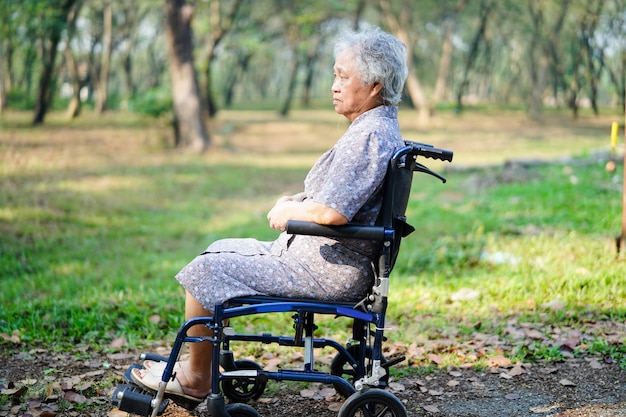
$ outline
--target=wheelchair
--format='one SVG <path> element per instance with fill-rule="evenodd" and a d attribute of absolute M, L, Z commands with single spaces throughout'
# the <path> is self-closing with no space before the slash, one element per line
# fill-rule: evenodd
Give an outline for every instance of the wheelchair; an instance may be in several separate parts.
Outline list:
<path fill-rule="evenodd" d="M 385 315 L 387 309 L 390 274 L 394 266 L 402 239 L 415 230 L 406 221 L 405 213 L 408 202 L 414 172 L 430 174 L 445 183 L 446 179 L 417 161 L 418 157 L 429 158 L 451 162 L 454 152 L 417 142 L 405 141 L 405 146 L 395 152 L 389 163 L 383 186 L 383 201 L 379 218 L 374 226 L 349 224 L 342 226 L 327 226 L 301 221 L 288 221 L 286 233 L 380 241 L 378 264 L 373 266 L 376 273 L 372 288 L 366 298 L 357 303 L 259 296 L 240 297 L 230 300 L 228 305 L 217 305 L 213 317 L 196 317 L 187 321 L 180 327 L 169 357 L 143 353 L 139 359 L 165 362 L 165 369 L 157 392 L 146 391 L 133 383 L 130 374 L 132 369 L 142 365 L 132 364 L 125 374 L 126 382 L 115 389 L 111 399 L 112 404 L 122 411 L 144 416 L 159 416 L 171 401 L 191 410 L 197 405 L 178 398 L 169 398 L 165 392 L 167 382 L 174 379 L 174 367 L 185 343 L 209 342 L 213 344 L 212 392 L 206 398 L 207 411 L 213 417 L 258 417 L 259 413 L 247 403 L 261 397 L 269 380 L 329 384 L 346 399 L 338 413 L 339 417 L 365 416 L 408 417 L 404 405 L 396 396 L 384 389 L 387 385 L 390 367 L 404 361 L 404 356 L 387 360 L 383 354 Z M 236 359 L 230 347 L 231 342 L 252 342 L 302 348 L 304 357 L 301 369 L 268 371 L 252 360 Z M 267 334 L 237 334 L 232 327 L 223 325 L 233 318 L 265 313 L 292 313 L 294 333 L 291 337 Z M 316 315 L 332 315 L 353 320 L 351 340 L 345 345 L 334 340 L 314 336 Z M 337 350 L 328 371 L 316 370 L 314 352 L 315 348 L 328 348 Z M 205 325 L 213 331 L 213 337 L 190 337 L 186 332 L 195 325 Z"/>

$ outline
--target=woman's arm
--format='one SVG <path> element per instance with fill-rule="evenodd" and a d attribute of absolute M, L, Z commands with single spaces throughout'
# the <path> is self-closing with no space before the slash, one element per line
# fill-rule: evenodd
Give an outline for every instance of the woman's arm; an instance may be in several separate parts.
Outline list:
<path fill-rule="evenodd" d="M 270 226 L 277 230 L 284 231 L 288 220 L 298 220 L 309 221 L 324 225 L 342 225 L 347 223 L 348 219 L 340 213 L 332 208 L 311 200 L 298 201 L 284 200 L 279 199 L 275 206 L 271 209 L 267 216 Z"/>

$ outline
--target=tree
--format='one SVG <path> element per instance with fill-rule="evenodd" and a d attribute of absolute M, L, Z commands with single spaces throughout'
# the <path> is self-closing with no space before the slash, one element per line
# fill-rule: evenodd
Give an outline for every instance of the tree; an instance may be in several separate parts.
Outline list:
<path fill-rule="evenodd" d="M 175 142 L 177 147 L 199 152 L 205 151 L 209 144 L 209 135 L 203 120 L 203 114 L 198 82 L 194 66 L 193 53 L 193 46 L 191 30 L 191 22 L 194 8 L 183 0 L 166 0 L 166 38 L 170 62 L 170 73 L 173 97 Z"/>
<path fill-rule="evenodd" d="M 204 39 L 205 51 L 203 59 L 205 62 L 205 97 L 209 114 L 212 117 L 217 114 L 218 108 L 214 98 L 212 75 L 213 62 L 215 58 L 217 48 L 234 25 L 236 20 L 236 16 L 239 10 L 243 0 L 233 0 L 229 5 L 220 0 L 214 0 L 208 3 L 210 8 L 209 14 L 210 26 Z"/>
<path fill-rule="evenodd" d="M 382 0 L 380 4 L 383 16 L 387 24 L 398 39 L 405 43 L 407 47 L 407 63 L 409 71 L 406 86 L 408 93 L 414 105 L 418 109 L 419 121 L 423 124 L 428 123 L 431 112 L 430 105 L 417 72 L 414 68 L 413 61 L 413 52 L 412 47 L 417 43 L 414 34 L 416 32 L 410 29 L 416 24 L 412 19 L 412 14 L 413 4 L 407 0 L 402 1 L 399 9 L 394 9 L 390 0 Z"/>
<path fill-rule="evenodd" d="M 468 79 L 470 71 L 475 62 L 479 49 L 480 44 L 484 38 L 487 25 L 489 18 L 494 7 L 494 3 L 490 0 L 481 0 L 479 12 L 479 22 L 478 27 L 472 39 L 468 53 L 465 59 L 462 78 L 457 91 L 456 98 L 456 108 L 459 113 L 463 107 L 462 99 L 468 84 Z"/>
<path fill-rule="evenodd" d="M 603 4 L 602 2 L 598 2 L 593 9 L 590 4 L 580 19 L 580 24 L 581 28 L 580 32 L 581 40 L 583 44 L 585 59 L 585 68 L 587 77 L 589 81 L 589 94 L 593 110 L 595 115 L 599 115 L 598 98 L 598 88 L 601 75 L 603 71 L 603 63 L 600 57 L 604 52 L 601 48 L 597 48 L 595 38 L 596 37 Z"/>
<path fill-rule="evenodd" d="M 456 31 L 458 16 L 467 3 L 467 0 L 457 0 L 455 6 L 449 10 L 445 1 L 443 4 L 444 9 L 442 18 L 444 29 L 444 34 L 443 38 L 442 49 L 433 97 L 435 104 L 440 102 L 445 98 L 447 89 L 447 82 L 450 72 L 454 49 L 452 39 Z"/>
<path fill-rule="evenodd" d="M 557 10 L 552 10 L 553 3 L 547 4 L 533 0 L 527 0 L 527 10 L 531 19 L 533 29 L 531 42 L 529 46 L 529 68 L 531 76 L 531 92 L 529 98 L 529 117 L 534 120 L 539 120 L 542 105 L 544 92 L 546 85 L 548 73 L 551 72 L 553 84 L 554 97 L 557 97 L 558 86 L 562 79 L 561 61 L 558 56 L 558 38 L 563 28 L 570 0 L 563 0 Z"/>
<path fill-rule="evenodd" d="M 72 95 L 68 105 L 67 114 L 69 118 L 75 118 L 80 114 L 81 108 L 81 104 L 80 91 L 83 84 L 75 58 L 71 48 L 71 44 L 76 32 L 76 24 L 81 8 L 82 3 L 76 3 L 68 15 L 68 27 L 64 51 L 65 61 L 72 87 Z"/>
<path fill-rule="evenodd" d="M 105 0 L 103 6 L 102 20 L 103 24 L 102 49 L 100 65 L 100 70 L 97 79 L 97 90 L 95 106 L 95 112 L 99 115 L 105 111 L 108 94 L 108 86 L 109 72 L 112 50 L 113 13 L 113 10 L 111 0 Z"/>
<path fill-rule="evenodd" d="M 3 5 L 0 9 L 0 18 L 3 23 L 0 26 L 0 114 L 7 105 L 6 93 L 11 90 L 13 83 L 13 59 L 15 47 L 16 16 L 18 5 L 11 3 L 7 5 Z"/>
<path fill-rule="evenodd" d="M 36 99 L 35 112 L 33 120 L 33 125 L 42 124 L 52 99 L 51 89 L 53 81 L 55 64 L 58 46 L 63 31 L 66 27 L 68 16 L 77 0 L 56 0 L 49 3 L 55 3 L 42 10 L 44 16 L 41 20 L 43 31 L 41 40 L 42 60 L 43 67 L 39 82 L 39 87 Z"/>
<path fill-rule="evenodd" d="M 602 67 L 606 69 L 614 91 L 614 98 L 621 104 L 622 110 L 626 110 L 626 34 L 624 30 L 626 26 L 626 16 L 623 11 L 626 7 L 623 0 L 615 0 L 607 11 L 603 17 L 604 27 L 600 34 L 605 43 L 601 46 L 602 50 L 598 57 L 601 62 Z"/>

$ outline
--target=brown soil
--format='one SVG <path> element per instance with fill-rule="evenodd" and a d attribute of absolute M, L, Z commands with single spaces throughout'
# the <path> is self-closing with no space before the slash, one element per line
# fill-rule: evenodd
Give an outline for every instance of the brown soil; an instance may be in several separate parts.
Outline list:
<path fill-rule="evenodd" d="M 525 416 L 550 417 L 604 417 L 626 416 L 626 371 L 615 364 L 582 359 L 569 359 L 559 363 L 524 365 L 514 372 L 496 367 L 481 372 L 471 369 L 440 370 L 424 376 L 403 378 L 390 383 L 389 389 L 405 404 L 409 416 L 521 417 Z M 135 353 L 100 354 L 83 348 L 73 352 L 58 353 L 42 349 L 25 350 L 24 345 L 12 345 L 4 343 L 1 355 L 0 388 L 4 398 L 9 399 L 0 408 L 0 416 L 128 416 L 111 406 L 109 399 L 113 388 L 122 382 L 122 374 L 135 357 Z M 285 417 L 300 416 L 336 416 L 343 400 L 330 387 L 270 382 L 264 395 L 257 401 L 250 404 L 263 416 Z M 204 417 L 208 415 L 203 404 L 191 412 L 171 404 L 163 415 L 174 417 L 194 415 Z"/>

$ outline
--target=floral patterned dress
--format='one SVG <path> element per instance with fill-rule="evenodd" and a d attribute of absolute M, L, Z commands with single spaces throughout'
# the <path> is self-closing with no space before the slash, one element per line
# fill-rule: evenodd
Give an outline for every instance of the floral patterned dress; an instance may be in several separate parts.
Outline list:
<path fill-rule="evenodd" d="M 372 262 L 378 250 L 377 242 L 289 234 L 282 232 L 274 242 L 263 242 L 251 238 L 219 240 L 213 243 L 177 274 L 176 278 L 207 311 L 213 312 L 216 305 L 241 296 L 260 295 L 327 300 L 356 301 L 363 298 L 372 284 L 373 276 Z M 353 223 L 374 225 L 382 203 L 382 187 L 389 160 L 395 151 L 404 145 L 399 129 L 396 106 L 380 106 L 362 114 L 353 121 L 343 136 L 316 163 L 309 172 L 304 183 L 304 197 L 335 209 Z"/>

